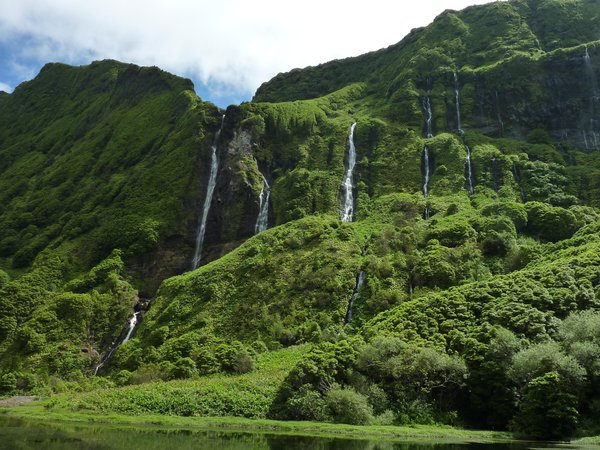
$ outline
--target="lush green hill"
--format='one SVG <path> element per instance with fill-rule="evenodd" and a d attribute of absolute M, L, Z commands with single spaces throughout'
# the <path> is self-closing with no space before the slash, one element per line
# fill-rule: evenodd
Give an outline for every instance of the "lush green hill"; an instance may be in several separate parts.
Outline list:
<path fill-rule="evenodd" d="M 122 387 L 80 398 L 79 408 L 98 401 L 104 412 L 123 393 L 143 403 L 158 388 L 191 394 L 185 414 L 221 414 L 362 423 L 449 423 L 518 430 L 535 437 L 558 438 L 599 429 L 600 287 L 600 110 L 598 90 L 600 67 L 600 4 L 582 0 L 514 0 L 442 13 L 429 27 L 413 31 L 397 45 L 366 55 L 281 74 L 259 88 L 253 101 L 221 111 L 195 97 L 191 83 L 158 70 L 105 61 L 78 68 L 55 64 L 46 66 L 37 78 L 0 98 L 0 392 L 36 391 L 45 392 L 156 382 L 145 389 Z M 249 403 L 229 410 L 221 403 L 235 384 L 283 348 L 300 344 L 313 346 L 271 380 L 268 391 L 243 384 Z M 219 161 L 199 269 L 189 271 L 208 182 L 213 148 Z M 341 222 L 342 180 L 347 169 L 350 125 L 358 158 L 353 174 L 354 222 Z M 140 304 L 144 313 L 131 339 L 109 352 L 125 335 L 128 319 Z M 267 188 L 269 184 L 268 229 L 254 236 Z M 198 393 L 213 389 L 214 406 L 197 401 Z M 110 355 L 97 378 L 92 375 L 103 356 Z M 200 381 L 160 383 L 201 376 Z M 230 380 L 224 394 L 220 377 Z"/>

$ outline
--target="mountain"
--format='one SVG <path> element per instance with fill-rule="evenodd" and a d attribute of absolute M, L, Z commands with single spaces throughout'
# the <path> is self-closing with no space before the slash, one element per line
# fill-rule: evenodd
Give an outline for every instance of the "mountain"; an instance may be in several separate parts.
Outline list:
<path fill-rule="evenodd" d="M 369 54 L 280 74 L 260 87 L 252 101 L 221 110 L 195 96 L 191 82 L 158 70 L 104 60 L 81 68 L 49 63 L 35 79 L 0 97 L 0 392 L 59 391 L 55 379 L 111 389 L 79 398 L 76 408 L 138 412 L 235 415 L 365 423 L 375 416 L 379 423 L 439 422 L 518 430 L 535 437 L 558 438 L 598 429 L 600 330 L 600 95 L 598 89 L 600 50 L 600 3 L 587 0 L 514 0 L 444 12 L 425 28 L 414 30 L 400 43 Z M 178 392 L 196 398 L 197 384 L 228 373 L 241 373 L 238 385 L 264 396 L 240 406 L 219 383 L 209 389 L 218 408 L 196 403 L 182 407 Z M 265 392 L 261 369 L 278 374 Z M 199 377 L 188 386 L 159 382 Z M 114 386 L 150 382 L 143 390 Z M 149 394 L 162 400 L 147 403 Z"/>

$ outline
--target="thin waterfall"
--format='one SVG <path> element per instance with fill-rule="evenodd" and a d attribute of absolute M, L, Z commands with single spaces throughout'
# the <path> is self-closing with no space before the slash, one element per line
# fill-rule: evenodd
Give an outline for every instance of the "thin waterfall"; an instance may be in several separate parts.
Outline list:
<path fill-rule="evenodd" d="M 218 143 L 223 129 L 225 118 L 223 114 L 220 127 L 215 135 L 211 149 L 211 164 L 209 178 L 201 218 L 197 229 L 195 250 L 192 262 L 192 269 L 196 269 L 198 267 L 201 260 L 201 255 L 206 229 L 206 225 L 212 201 L 214 190 L 216 185 L 218 169 L 218 155 L 217 157 Z"/>
<path fill-rule="evenodd" d="M 591 60 L 587 46 L 586 45 L 585 50 L 584 60 L 586 73 L 590 80 L 591 86 L 592 100 L 596 100 L 599 98 L 599 94 L 597 82 L 595 72 Z"/>
<path fill-rule="evenodd" d="M 426 128 L 426 138 L 432 138 L 433 136 L 432 124 L 433 118 L 430 99 L 428 96 L 422 99 L 422 105 L 425 112 Z"/>
<path fill-rule="evenodd" d="M 352 310 L 353 304 L 356 300 L 361 290 L 365 280 L 366 274 L 364 270 L 360 270 L 357 276 L 356 283 L 352 296 L 349 303 L 345 319 L 344 325 L 346 325 L 351 321 L 352 317 Z"/>
<path fill-rule="evenodd" d="M 427 146 L 425 146 L 423 152 L 423 186 L 422 188 L 424 197 L 427 198 L 429 193 L 430 166 L 429 151 Z M 425 219 L 429 219 L 430 212 L 427 204 L 424 213 Z"/>
<path fill-rule="evenodd" d="M 356 125 L 355 121 L 350 128 L 348 140 L 348 162 L 342 186 L 343 196 L 342 194 L 341 211 L 341 220 L 344 222 L 350 222 L 353 220 L 354 212 L 353 183 L 353 173 L 356 162 L 356 150 L 354 142 L 354 130 Z"/>
<path fill-rule="evenodd" d="M 500 110 L 499 102 L 499 98 L 497 90 L 493 92 L 495 92 L 495 102 L 497 115 L 497 119 L 500 131 L 500 135 L 504 137 L 504 123 L 501 117 Z"/>
<path fill-rule="evenodd" d="M 584 142 L 587 149 L 593 148 L 594 149 L 599 149 L 599 140 L 594 119 L 597 109 L 597 104 L 600 100 L 600 94 L 598 88 L 596 76 L 591 60 L 587 46 L 585 48 L 584 62 L 586 75 L 589 81 L 591 91 L 590 100 L 590 107 L 589 134 L 583 129 Z"/>
<path fill-rule="evenodd" d="M 131 319 L 129 320 L 129 324 L 127 333 L 121 344 L 127 342 L 130 338 L 138 322 L 138 317 L 140 313 L 139 311 L 135 312 Z"/>
<path fill-rule="evenodd" d="M 261 174 L 263 182 L 263 187 L 261 190 L 259 197 L 259 212 L 255 226 L 255 234 L 265 231 L 268 227 L 268 219 L 269 205 L 270 193 L 271 189 L 264 175 Z"/>
<path fill-rule="evenodd" d="M 461 134 L 465 133 L 464 132 L 461 125 L 460 104 L 460 97 L 458 77 L 456 72 L 453 73 L 454 81 L 455 104 L 456 109 L 457 125 L 457 131 Z"/>
<path fill-rule="evenodd" d="M 138 322 L 141 311 L 136 311 L 130 319 L 129 318 L 127 332 L 123 340 L 116 345 L 113 344 L 109 352 L 108 353 L 95 368 L 94 375 L 97 375 L 98 373 L 111 358 L 113 354 L 119 346 L 123 344 L 129 340 Z"/>
<path fill-rule="evenodd" d="M 514 178 L 519 188 L 522 202 L 525 203 L 526 199 L 525 193 L 521 184 L 522 180 L 520 170 L 516 163 L 513 163 L 513 168 L 512 166 Z"/>
<path fill-rule="evenodd" d="M 467 191 L 469 195 L 473 195 L 474 191 L 473 172 L 471 157 L 471 152 L 470 148 L 467 144 L 466 147 L 466 151 L 467 149 L 466 158 L 467 180 Z"/>

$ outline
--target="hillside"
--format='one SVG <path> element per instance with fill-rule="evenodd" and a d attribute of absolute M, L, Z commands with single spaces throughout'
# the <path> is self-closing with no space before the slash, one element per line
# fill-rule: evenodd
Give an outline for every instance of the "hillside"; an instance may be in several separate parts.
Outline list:
<path fill-rule="evenodd" d="M 228 415 L 358 423 L 445 423 L 519 431 L 532 437 L 557 438 L 599 431 L 600 285 L 600 3 L 586 0 L 514 0 L 444 12 L 427 28 L 414 30 L 398 44 L 369 54 L 281 74 L 259 88 L 253 101 L 221 110 L 197 97 L 190 81 L 160 71 L 106 60 L 78 68 L 49 63 L 36 78 L 0 100 L 0 393 L 37 392 L 45 394 L 102 387 L 107 389 L 78 397 L 77 409 L 103 410 L 129 386 L 149 382 L 135 402 L 159 395 L 144 411 L 179 414 L 174 392 L 197 396 L 198 385 L 217 391 L 239 376 L 249 393 L 265 388 L 262 376 L 242 375 L 298 345 L 309 344 L 288 364 L 257 405 L 240 406 L 215 394 L 214 403 L 185 407 L 188 415 Z"/>

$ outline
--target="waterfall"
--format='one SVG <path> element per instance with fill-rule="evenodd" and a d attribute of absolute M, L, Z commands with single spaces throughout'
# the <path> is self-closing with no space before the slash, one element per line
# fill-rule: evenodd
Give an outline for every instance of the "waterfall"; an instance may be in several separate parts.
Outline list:
<path fill-rule="evenodd" d="M 135 312 L 131 319 L 129 320 L 129 324 L 127 333 L 121 344 L 127 342 L 130 338 L 138 322 L 138 317 L 140 313 L 139 311 Z"/>
<path fill-rule="evenodd" d="M 255 234 L 265 231 L 268 227 L 268 221 L 269 205 L 270 193 L 271 189 L 265 177 L 261 174 L 263 182 L 263 187 L 261 190 L 259 197 L 259 212 L 255 226 Z"/>
<path fill-rule="evenodd" d="M 585 68 L 587 75 L 590 80 L 592 95 L 592 101 L 598 100 L 599 95 L 596 77 L 595 72 L 591 60 L 587 46 L 585 48 L 585 54 L 584 58 Z"/>
<path fill-rule="evenodd" d="M 354 130 L 356 125 L 356 121 L 351 125 L 348 140 L 348 162 L 347 167 L 342 185 L 342 189 L 343 193 L 341 205 L 341 220 L 344 222 L 351 222 L 353 219 L 354 209 L 353 186 L 353 173 L 356 162 L 356 151 L 354 141 Z"/>
<path fill-rule="evenodd" d="M 522 187 L 521 182 L 522 181 L 521 177 L 520 170 L 516 163 L 513 163 L 513 174 L 516 182 L 519 187 L 522 202 L 525 203 L 526 199 L 525 193 Z"/>
<path fill-rule="evenodd" d="M 356 283 L 350 302 L 349 302 L 344 325 L 347 325 L 351 321 L 352 317 L 352 310 L 353 304 L 356 300 L 361 290 L 365 280 L 366 274 L 364 270 L 360 270 L 357 276 Z"/>
<path fill-rule="evenodd" d="M 423 154 L 423 162 L 424 174 L 423 191 L 423 195 L 424 197 L 428 197 L 428 187 L 430 174 L 429 161 L 429 151 L 427 147 L 424 147 Z"/>
<path fill-rule="evenodd" d="M 206 225 L 216 183 L 218 170 L 218 156 L 217 158 L 218 142 L 223 129 L 225 118 L 223 114 L 220 127 L 215 135 L 211 149 L 211 163 L 210 172 L 202 214 L 197 230 L 194 256 L 192 262 L 192 269 L 196 269 L 201 261 L 201 255 L 204 238 L 206 230 Z"/>
<path fill-rule="evenodd" d="M 471 152 L 470 148 L 467 144 L 466 147 L 467 152 L 466 156 L 466 160 L 467 178 L 467 191 L 469 195 L 472 195 L 474 192 L 473 173 L 471 157 Z"/>
<path fill-rule="evenodd" d="M 504 136 L 504 123 L 501 117 L 499 103 L 498 91 L 495 91 L 495 100 L 497 116 L 497 119 L 501 136 Z"/>
<path fill-rule="evenodd" d="M 585 48 L 584 62 L 586 75 L 589 81 L 591 91 L 590 102 L 590 108 L 589 135 L 584 129 L 583 133 L 584 141 L 586 149 L 594 148 L 592 149 L 599 149 L 599 141 L 598 134 L 596 131 L 596 124 L 594 119 L 597 109 L 597 102 L 600 101 L 600 96 L 597 83 L 596 76 L 591 60 L 587 46 Z"/>
<path fill-rule="evenodd" d="M 460 99 L 459 86 L 458 77 L 456 72 L 453 73 L 454 81 L 455 104 L 456 108 L 457 126 L 457 131 L 461 134 L 465 133 L 464 132 L 461 125 L 460 106 Z"/>
<path fill-rule="evenodd" d="M 425 146 L 423 152 L 423 186 L 422 188 L 424 197 L 427 198 L 429 193 L 430 166 L 429 151 L 427 146 Z M 427 205 L 424 212 L 425 219 L 429 219 L 429 206 Z"/>
<path fill-rule="evenodd" d="M 423 99 L 422 100 L 422 104 L 423 108 L 425 111 L 426 115 L 425 120 L 426 118 L 426 137 L 429 138 L 433 138 L 432 123 L 433 118 L 432 113 L 430 98 L 428 96 Z"/>
<path fill-rule="evenodd" d="M 587 138 L 587 133 L 584 129 L 582 133 L 583 133 L 584 142 L 586 150 L 589 150 L 589 144 Z"/>
<path fill-rule="evenodd" d="M 108 353 L 95 368 L 94 375 L 97 375 L 100 370 L 111 358 L 113 354 L 118 347 L 123 344 L 129 340 L 138 322 L 140 311 L 136 311 L 133 315 L 129 320 L 128 325 L 127 332 L 123 340 L 116 345 L 113 344 L 109 352 Z"/>

